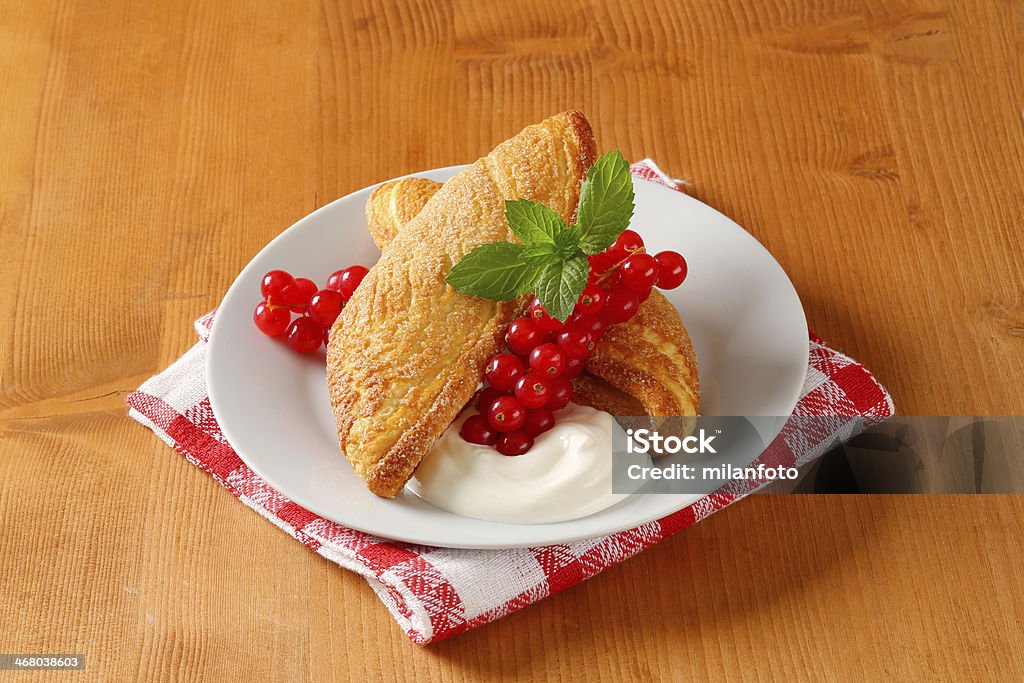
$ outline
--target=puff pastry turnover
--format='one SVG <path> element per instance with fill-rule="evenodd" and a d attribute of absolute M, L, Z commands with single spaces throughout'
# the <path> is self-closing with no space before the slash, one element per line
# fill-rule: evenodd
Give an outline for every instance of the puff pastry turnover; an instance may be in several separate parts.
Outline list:
<path fill-rule="evenodd" d="M 474 394 L 487 358 L 499 349 L 506 326 L 523 308 L 524 300 L 501 303 L 460 294 L 444 282 L 451 269 L 465 254 L 483 243 L 514 239 L 504 218 L 504 201 L 521 197 L 546 204 L 568 221 L 573 219 L 582 180 L 595 157 L 595 145 L 589 124 L 580 112 L 566 112 L 528 127 L 449 180 L 387 245 L 332 327 L 327 356 L 328 383 L 341 447 L 354 468 L 374 494 L 393 498 L 403 487 L 417 465 Z"/>
<path fill-rule="evenodd" d="M 700 394 L 696 360 L 689 336 L 674 306 L 658 290 L 654 290 L 634 318 L 611 329 L 599 343 L 587 364 L 587 371 L 574 380 L 574 401 L 617 415 L 692 416 L 697 414 Z M 383 249 L 419 212 L 443 184 L 426 179 L 411 177 L 382 184 L 370 196 L 366 209 L 368 228 L 376 244 Z"/>

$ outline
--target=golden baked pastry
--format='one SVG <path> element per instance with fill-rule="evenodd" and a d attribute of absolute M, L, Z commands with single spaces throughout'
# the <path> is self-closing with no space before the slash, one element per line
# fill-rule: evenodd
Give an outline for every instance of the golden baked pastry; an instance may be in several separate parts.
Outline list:
<path fill-rule="evenodd" d="M 327 371 L 332 406 L 342 450 L 373 493 L 393 498 L 409 479 L 417 465 L 474 394 L 487 359 L 501 348 L 506 327 L 522 310 L 526 301 L 496 302 L 459 293 L 444 281 L 457 261 L 481 244 L 514 239 L 504 216 L 506 199 L 524 198 L 546 204 L 566 221 L 573 221 L 582 181 L 595 158 L 595 145 L 589 124 L 580 112 L 567 112 L 528 127 L 449 180 L 387 245 L 332 327 L 327 355 Z"/>
<path fill-rule="evenodd" d="M 654 289 L 633 318 L 612 328 L 598 344 L 586 367 L 592 377 L 585 373 L 574 379 L 574 401 L 617 415 L 692 416 L 697 414 L 699 403 L 699 383 L 695 355 L 687 332 L 674 306 L 658 290 Z M 377 245 L 383 249 L 424 206 L 443 184 L 420 178 L 405 178 L 380 185 L 370 196 L 366 209 L 368 227 Z"/>
<path fill-rule="evenodd" d="M 398 180 L 384 183 L 374 190 L 366 205 L 366 214 L 368 229 L 376 245 L 383 251 L 395 237 L 401 228 L 412 220 L 422 209 L 427 202 L 441 187 L 441 183 L 422 178 L 409 177 Z"/>
<path fill-rule="evenodd" d="M 586 371 L 573 379 L 573 394 L 572 401 L 578 404 L 589 406 L 619 416 L 641 416 L 646 415 L 646 410 L 642 403 L 635 397 L 618 389 L 599 377 Z"/>
<path fill-rule="evenodd" d="M 635 316 L 624 323 L 610 327 L 587 360 L 586 369 L 621 390 L 637 398 L 649 416 L 696 416 L 699 406 L 700 388 L 695 354 L 687 331 L 676 309 L 656 288 L 639 308 Z"/>

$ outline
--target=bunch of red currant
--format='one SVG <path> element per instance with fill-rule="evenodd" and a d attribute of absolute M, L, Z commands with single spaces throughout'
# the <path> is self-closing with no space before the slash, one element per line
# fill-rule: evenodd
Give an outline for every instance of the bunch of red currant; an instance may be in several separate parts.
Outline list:
<path fill-rule="evenodd" d="M 272 337 L 284 336 L 286 344 L 295 351 L 306 354 L 314 352 L 327 343 L 328 332 L 343 308 L 368 271 L 364 266 L 354 265 L 331 274 L 322 290 L 313 281 L 306 278 L 296 278 L 284 270 L 273 270 L 265 274 L 261 282 L 260 290 L 264 300 L 257 305 L 253 316 L 256 327 L 265 334 Z M 298 314 L 293 320 L 292 312 Z"/>
<path fill-rule="evenodd" d="M 484 372 L 485 386 L 477 393 L 476 406 L 479 412 L 465 419 L 459 433 L 466 442 L 492 446 L 503 455 L 514 456 L 528 452 L 536 437 L 555 426 L 554 412 L 565 407 L 573 397 L 572 379 L 582 372 L 587 359 L 609 326 L 625 322 L 634 316 L 653 288 L 672 289 L 679 286 L 687 275 L 686 261 L 678 252 L 664 251 L 652 256 L 646 253 L 641 235 L 626 229 L 611 247 L 589 258 L 590 270 L 588 281 L 570 317 L 563 323 L 549 315 L 535 297 L 529 307 L 528 316 L 517 319 L 510 326 L 506 336 L 508 350 L 490 357 Z"/>

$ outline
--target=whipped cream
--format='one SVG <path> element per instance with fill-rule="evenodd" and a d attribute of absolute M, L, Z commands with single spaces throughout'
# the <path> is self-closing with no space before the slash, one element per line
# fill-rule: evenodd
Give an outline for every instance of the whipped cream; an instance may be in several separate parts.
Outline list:
<path fill-rule="evenodd" d="M 566 521 L 587 516 L 618 503 L 629 494 L 612 494 L 612 441 L 613 419 L 610 414 L 588 407 L 571 404 L 556 415 L 556 426 L 538 437 L 530 451 L 520 456 L 504 456 L 492 448 L 466 442 L 459 435 L 460 426 L 475 410 L 465 410 L 446 431 L 420 463 L 409 486 L 413 492 L 435 506 L 459 515 L 501 522 L 532 524 Z"/>

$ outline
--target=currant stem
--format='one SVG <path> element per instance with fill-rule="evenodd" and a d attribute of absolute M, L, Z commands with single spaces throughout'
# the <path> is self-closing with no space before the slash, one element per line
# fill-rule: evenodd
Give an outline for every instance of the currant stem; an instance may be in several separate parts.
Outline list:
<path fill-rule="evenodd" d="M 606 281 L 614 272 L 617 269 L 629 258 L 635 254 L 642 253 L 646 253 L 646 247 L 642 247 L 638 249 L 630 251 L 630 253 L 600 275 L 599 275 L 594 284 L 600 285 Z"/>

